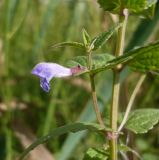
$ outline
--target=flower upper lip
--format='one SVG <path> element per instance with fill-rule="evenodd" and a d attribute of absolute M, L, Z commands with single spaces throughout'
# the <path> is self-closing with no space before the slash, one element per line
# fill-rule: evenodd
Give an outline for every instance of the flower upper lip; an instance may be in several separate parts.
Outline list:
<path fill-rule="evenodd" d="M 43 62 L 38 64 L 33 68 L 32 73 L 32 74 L 36 75 L 40 77 L 47 78 L 49 80 L 53 78 L 54 77 L 63 77 L 72 75 L 71 70 L 68 68 L 67 68 L 55 63 L 51 63 Z"/>

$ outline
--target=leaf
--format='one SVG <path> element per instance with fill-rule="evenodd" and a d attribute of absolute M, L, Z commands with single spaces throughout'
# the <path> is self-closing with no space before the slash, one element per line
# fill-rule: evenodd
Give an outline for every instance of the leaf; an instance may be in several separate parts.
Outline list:
<path fill-rule="evenodd" d="M 125 64 L 127 63 L 132 69 L 144 72 L 149 71 L 158 71 L 159 69 L 159 41 L 153 43 L 151 43 L 148 45 L 134 49 L 123 55 L 116 58 L 109 54 L 97 54 L 92 56 L 93 66 L 91 71 L 88 70 L 82 73 L 88 73 L 90 72 L 95 74 L 102 71 L 114 68 L 118 65 L 121 64 Z M 69 67 L 73 67 L 79 65 L 86 67 L 87 65 L 87 57 L 85 56 L 77 56 L 79 57 L 75 57 L 73 60 L 69 61 L 68 65 Z"/>
<path fill-rule="evenodd" d="M 84 160 L 107 160 L 108 158 L 108 154 L 106 154 L 106 151 L 102 149 L 90 148 L 89 148 L 86 153 L 83 159 Z"/>
<path fill-rule="evenodd" d="M 114 58 L 115 57 L 109 54 L 96 54 L 92 55 L 92 65 L 93 67 L 91 68 L 96 69 L 103 66 L 104 65 L 110 60 Z M 74 67 L 79 65 L 85 67 L 87 67 L 87 56 L 78 56 L 76 57 L 72 60 L 68 61 L 67 65 L 70 67 Z"/>
<path fill-rule="evenodd" d="M 82 30 L 83 41 L 86 47 L 87 46 L 90 44 L 91 40 L 90 36 L 89 35 L 85 29 Z"/>
<path fill-rule="evenodd" d="M 102 32 L 101 34 L 96 37 L 92 39 L 91 43 L 93 43 L 89 46 L 93 45 L 93 47 L 94 45 L 93 50 L 97 50 L 99 48 L 104 44 L 106 43 L 106 42 L 113 34 L 120 26 L 121 28 L 121 25 L 123 24 L 119 23 L 118 24 L 114 26 L 107 31 L 106 32 Z"/>
<path fill-rule="evenodd" d="M 52 45 L 51 48 L 56 48 L 68 46 L 82 49 L 85 49 L 85 47 L 83 43 L 75 42 L 70 42 L 72 41 L 68 42 L 63 42 Z"/>
<path fill-rule="evenodd" d="M 47 142 L 53 138 L 54 138 L 63 134 L 70 132 L 77 132 L 88 129 L 89 130 L 95 132 L 97 132 L 102 133 L 100 132 L 105 130 L 105 129 L 100 127 L 98 124 L 84 123 L 74 123 L 72 124 L 66 125 L 55 129 L 50 132 L 49 134 L 38 139 L 27 148 L 24 151 L 21 155 L 19 159 L 20 160 L 21 160 L 32 150 L 39 145 Z"/>
<path fill-rule="evenodd" d="M 112 60 L 105 61 L 105 64 L 104 62 L 100 64 L 101 65 L 97 67 L 92 69 L 93 70 L 89 71 L 95 74 L 100 72 L 106 70 L 114 68 L 119 64 L 122 64 L 130 62 L 132 59 L 133 61 L 133 59 L 136 55 L 137 54 L 132 55 L 134 54 L 130 55 L 132 54 L 125 54 L 127 55 L 120 56 L 116 58 L 115 59 L 112 55 L 112 59 L 111 57 Z"/>
<path fill-rule="evenodd" d="M 137 13 L 141 12 L 142 11 L 147 9 L 157 2 L 157 0 L 127 0 L 123 1 L 119 0 L 111 0 L 113 1 L 107 0 L 98 0 L 99 5 L 100 3 L 101 8 L 102 8 L 106 11 L 111 11 L 109 12 L 120 14 L 122 8 L 127 8 L 130 12 Z"/>
<path fill-rule="evenodd" d="M 140 133 L 144 133 L 148 132 L 148 130 L 152 129 L 154 125 L 158 123 L 159 119 L 159 109 L 140 109 L 133 111 L 130 115 L 127 122 L 125 127 L 130 130 L 137 134 Z"/>
<path fill-rule="evenodd" d="M 79 65 L 85 67 L 87 67 L 87 56 L 78 56 L 76 57 L 75 57 L 71 60 L 68 61 L 67 64 L 68 67 L 74 67 Z"/>
<path fill-rule="evenodd" d="M 151 43 L 151 44 L 144 47 L 143 47 L 130 51 L 130 54 L 134 54 L 134 56 L 133 61 L 129 64 L 133 70 L 138 71 L 144 72 L 149 71 L 158 71 L 159 69 L 159 41 L 155 43 Z"/>
<path fill-rule="evenodd" d="M 134 49 L 123 55 L 113 59 L 109 61 L 104 65 L 91 71 L 91 72 L 96 73 L 100 72 L 104 70 L 113 68 L 119 64 L 124 64 L 128 63 L 134 70 L 138 70 L 143 72 L 148 71 L 155 71 L 159 70 L 159 41 L 148 44 L 148 45 Z"/>

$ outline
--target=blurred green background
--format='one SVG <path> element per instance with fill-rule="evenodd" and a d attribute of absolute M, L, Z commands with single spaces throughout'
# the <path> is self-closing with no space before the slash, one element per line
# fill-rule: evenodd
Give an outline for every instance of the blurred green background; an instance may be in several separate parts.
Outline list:
<path fill-rule="evenodd" d="M 74 48 L 60 48 L 52 50 L 50 46 L 56 43 L 66 41 L 82 41 L 81 31 L 85 27 L 92 37 L 109 28 L 118 18 L 102 11 L 95 0 L 1 0 L 0 3 L 0 160 L 15 160 L 24 149 L 38 137 L 45 135 L 52 129 L 62 125 L 77 121 L 84 121 L 88 122 L 95 121 L 95 115 L 92 109 L 89 81 L 87 76 L 73 78 L 59 79 L 54 79 L 52 82 L 51 93 L 46 93 L 39 87 L 39 79 L 30 74 L 32 69 L 38 62 L 46 61 L 59 63 L 65 65 L 72 57 L 86 54 L 82 51 Z M 28 160 L 55 160 L 81 160 L 88 147 L 97 147 L 102 145 L 102 139 L 94 134 L 85 132 L 78 132 L 80 133 L 64 135 L 54 139 L 47 144 L 39 147 L 30 154 Z M 153 19 L 145 19 L 134 16 L 130 16 L 128 23 L 126 39 L 126 51 L 138 45 L 144 44 L 159 39 L 159 5 L 157 4 L 155 15 Z M 131 144 L 145 160 L 159 160 L 159 126 L 144 135 L 140 135 L 134 136 L 131 132 L 130 136 Z M 159 78 L 149 74 L 137 98 L 134 108 L 151 107 L 158 108 L 159 102 L 158 90 Z M 110 71 L 97 75 L 96 81 L 99 104 L 103 113 L 103 117 L 109 116 L 109 104 L 111 93 L 111 85 L 112 75 Z M 121 92 L 121 98 L 120 111 L 124 111 L 126 105 L 133 88 L 137 81 L 139 75 L 128 70 L 125 70 L 122 75 L 124 81 Z M 105 46 L 100 49 L 97 53 L 113 53 L 115 44 L 116 35 L 114 35 Z M 137 158 L 131 156 L 134 160 Z"/>

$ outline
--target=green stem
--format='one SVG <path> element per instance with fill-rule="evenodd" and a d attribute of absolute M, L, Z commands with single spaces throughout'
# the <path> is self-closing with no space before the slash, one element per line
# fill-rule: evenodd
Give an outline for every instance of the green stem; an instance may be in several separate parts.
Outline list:
<path fill-rule="evenodd" d="M 90 74 L 90 78 L 91 88 L 91 92 L 93 101 L 93 105 L 96 115 L 97 120 L 101 126 L 102 127 L 104 127 L 105 126 L 103 121 L 102 118 L 99 108 L 97 98 L 95 86 L 94 77 L 96 75 Z M 92 68 L 92 52 L 90 51 L 88 51 L 88 69 L 91 70 Z"/>
<path fill-rule="evenodd" d="M 111 157 L 112 160 L 117 160 L 117 143 L 116 134 L 115 132 L 117 131 L 117 127 L 118 107 L 119 99 L 120 85 L 120 81 L 119 83 L 120 76 L 118 72 L 114 72 L 113 86 L 112 97 L 111 111 L 111 115 L 110 124 L 112 131 L 113 129 L 112 136 L 112 137 L 110 141 Z"/>
<path fill-rule="evenodd" d="M 133 103 L 138 92 L 140 88 L 146 77 L 146 75 L 142 75 L 139 80 L 131 96 L 128 104 L 126 110 L 124 117 L 118 129 L 118 132 L 120 132 L 124 126 L 128 118 L 128 116 L 132 107 Z"/>
<path fill-rule="evenodd" d="M 92 51 L 88 52 L 88 69 L 91 70 L 92 68 L 92 52 L 90 52 Z"/>
<path fill-rule="evenodd" d="M 113 131 L 112 132 L 111 138 L 110 141 L 110 152 L 111 158 L 112 160 L 116 160 L 118 159 L 117 152 L 117 138 L 116 134 L 117 130 L 118 112 L 119 101 L 120 87 L 120 66 L 117 66 L 116 70 L 115 68 L 114 71 L 114 77 L 113 81 L 112 96 L 111 110 L 110 121 L 110 126 Z M 121 14 L 119 18 L 120 18 L 120 22 L 123 24 L 121 28 L 119 28 L 118 32 L 117 43 L 115 52 L 115 56 L 117 57 L 123 54 L 124 48 L 125 34 L 127 21 L 128 15 L 128 10 L 124 9 Z"/>
<path fill-rule="evenodd" d="M 105 126 L 103 121 L 102 118 L 99 108 L 96 94 L 95 86 L 94 79 L 94 75 L 90 75 L 91 89 L 92 89 L 91 93 L 92 93 L 93 104 L 96 115 L 98 121 L 102 128 L 103 127 Z"/>
<path fill-rule="evenodd" d="M 125 35 L 127 22 L 128 16 L 128 10 L 126 9 L 124 9 L 119 17 L 120 22 L 122 23 L 122 27 L 119 28 L 118 33 L 116 48 L 115 52 L 115 56 L 121 56 L 123 54 L 125 41 Z"/>

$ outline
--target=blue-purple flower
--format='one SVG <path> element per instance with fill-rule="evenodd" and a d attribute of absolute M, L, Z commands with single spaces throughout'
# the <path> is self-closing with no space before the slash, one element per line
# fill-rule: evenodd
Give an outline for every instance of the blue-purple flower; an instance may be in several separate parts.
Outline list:
<path fill-rule="evenodd" d="M 82 71 L 84 70 L 79 66 L 72 68 L 67 68 L 55 63 L 51 63 L 43 62 L 44 63 L 40 63 L 36 65 L 33 69 L 31 73 L 39 77 L 40 77 L 40 85 L 43 90 L 47 92 L 49 92 L 50 88 L 50 80 L 54 77 L 67 77 Z"/>

